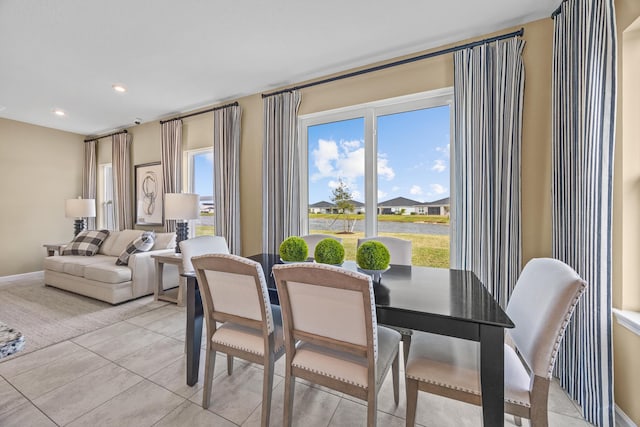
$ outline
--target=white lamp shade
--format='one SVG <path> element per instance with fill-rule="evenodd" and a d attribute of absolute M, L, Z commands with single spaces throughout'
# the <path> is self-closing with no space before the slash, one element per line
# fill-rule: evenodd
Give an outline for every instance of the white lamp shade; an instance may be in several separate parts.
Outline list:
<path fill-rule="evenodd" d="M 78 198 L 76 199 L 67 199 L 65 205 L 65 216 L 68 218 L 73 218 L 96 217 L 96 208 L 95 199 L 84 199 Z"/>
<path fill-rule="evenodd" d="M 197 219 L 199 216 L 199 195 L 192 193 L 166 193 L 164 197 L 165 219 L 174 220 L 182 220 Z"/>

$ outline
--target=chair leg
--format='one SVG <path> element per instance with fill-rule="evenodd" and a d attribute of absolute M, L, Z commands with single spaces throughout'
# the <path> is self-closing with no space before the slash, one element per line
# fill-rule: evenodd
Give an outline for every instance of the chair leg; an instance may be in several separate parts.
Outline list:
<path fill-rule="evenodd" d="M 405 371 L 408 358 L 411 343 L 412 337 L 411 335 L 406 334 L 402 334 L 402 338 L 403 350 L 404 362 L 403 360 Z"/>
<path fill-rule="evenodd" d="M 227 355 L 227 369 L 228 375 L 232 375 L 233 372 L 234 358 L 232 355 Z"/>
<path fill-rule="evenodd" d="M 274 361 L 274 356 L 269 357 L 264 366 L 263 388 L 262 409 L 262 414 L 261 427 L 269 427 L 269 423 L 271 406 L 273 383 Z"/>
<path fill-rule="evenodd" d="M 406 384 L 406 396 L 407 400 L 406 427 L 414 427 L 415 425 L 418 391 L 418 381 L 410 378 L 405 378 Z"/>
<path fill-rule="evenodd" d="M 514 416 L 514 422 L 516 426 L 522 426 L 522 421 L 521 417 L 517 416 Z"/>
<path fill-rule="evenodd" d="M 208 344 L 206 352 L 205 372 L 204 385 L 202 407 L 206 410 L 209 406 L 213 377 L 215 366 L 216 351 L 209 346 L 212 344 Z"/>
<path fill-rule="evenodd" d="M 292 427 L 292 420 L 293 404 L 295 388 L 295 378 L 292 377 L 290 372 L 288 370 L 285 375 L 285 391 L 284 402 L 283 425 L 285 427 Z M 290 369 L 290 367 L 287 368 Z"/>
<path fill-rule="evenodd" d="M 377 423 L 377 395 L 374 389 L 373 391 L 369 390 L 369 396 L 367 408 L 367 427 L 376 427 Z"/>
<path fill-rule="evenodd" d="M 394 399 L 396 406 L 399 404 L 399 356 L 397 353 L 392 363 L 392 375 L 393 385 Z"/>

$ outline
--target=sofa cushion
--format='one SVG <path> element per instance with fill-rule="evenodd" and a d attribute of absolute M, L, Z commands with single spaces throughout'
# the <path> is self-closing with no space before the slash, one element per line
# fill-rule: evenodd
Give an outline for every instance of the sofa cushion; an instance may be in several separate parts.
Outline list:
<path fill-rule="evenodd" d="M 132 280 L 132 270 L 127 266 L 119 266 L 112 263 L 99 263 L 86 266 L 84 270 L 84 278 L 101 282 L 113 284 L 116 284 Z"/>
<path fill-rule="evenodd" d="M 127 246 L 123 252 L 121 253 L 116 261 L 116 265 L 122 265 L 120 266 L 128 265 L 130 255 L 136 253 L 149 251 L 153 247 L 155 240 L 155 233 L 152 231 L 148 231 L 142 233 L 139 237 L 135 239 L 130 243 Z"/>
<path fill-rule="evenodd" d="M 157 250 L 170 249 L 174 249 L 176 245 L 176 234 L 173 232 L 169 232 L 165 233 L 156 233 L 156 236 L 154 245 L 152 248 L 153 251 Z"/>
<path fill-rule="evenodd" d="M 97 254 L 91 257 L 83 256 L 52 256 L 44 259 L 44 269 L 47 270 L 71 274 L 77 276 L 82 277 L 84 273 L 84 268 L 88 265 L 109 262 L 107 263 L 112 263 L 115 261 L 114 257 L 104 256 L 106 255 Z"/>
<path fill-rule="evenodd" d="M 139 230 L 125 229 L 127 230 L 113 231 L 101 247 L 99 253 L 117 257 L 126 249 L 127 245 L 140 236 L 145 231 Z"/>
<path fill-rule="evenodd" d="M 83 230 L 76 236 L 72 242 L 67 245 L 63 250 L 62 255 L 73 255 L 92 256 L 96 254 L 102 244 L 109 234 L 109 230 Z"/>

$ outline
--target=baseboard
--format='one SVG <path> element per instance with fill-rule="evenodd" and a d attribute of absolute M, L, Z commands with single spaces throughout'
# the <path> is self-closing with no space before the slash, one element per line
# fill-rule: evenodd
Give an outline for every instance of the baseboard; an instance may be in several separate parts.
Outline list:
<path fill-rule="evenodd" d="M 43 278 L 43 273 L 45 273 L 41 270 L 42 271 L 38 271 L 20 274 L 7 276 L 0 276 L 0 283 L 2 283 L 19 280 L 26 279 L 34 279 Z"/>
<path fill-rule="evenodd" d="M 638 427 L 616 404 L 615 407 L 615 425 L 618 427 Z"/>

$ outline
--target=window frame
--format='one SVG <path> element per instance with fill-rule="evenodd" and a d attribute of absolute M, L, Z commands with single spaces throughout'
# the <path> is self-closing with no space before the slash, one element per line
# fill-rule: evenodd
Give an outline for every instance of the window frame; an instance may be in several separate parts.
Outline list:
<path fill-rule="evenodd" d="M 215 154 L 212 145 L 211 147 L 207 147 L 185 150 L 183 152 L 183 163 L 186 167 L 186 191 L 189 193 L 195 193 L 194 188 L 195 174 L 194 159 L 197 155 L 210 153 L 213 157 Z M 194 220 L 189 220 L 189 238 L 192 238 L 196 236 L 196 227 L 194 224 Z M 212 194 L 214 205 L 215 206 L 215 186 L 213 184 Z M 212 163 L 212 171 L 215 181 L 215 170 L 213 170 L 215 166 Z M 199 205 L 201 202 L 199 194 Z M 184 183 L 182 188 L 185 188 Z"/>
<path fill-rule="evenodd" d="M 115 220 L 110 225 L 108 219 L 107 204 L 111 201 L 111 213 L 113 220 L 115 213 L 112 196 L 111 200 L 107 200 L 108 187 L 110 184 L 111 190 L 111 195 L 113 196 L 113 167 L 111 162 L 99 164 L 98 167 L 99 173 L 97 177 L 97 203 L 99 207 L 97 214 L 97 228 L 104 229 L 113 230 L 115 226 Z M 109 175 L 110 179 L 109 180 L 106 174 L 107 169 L 110 170 Z"/>
<path fill-rule="evenodd" d="M 309 233 L 309 200 L 308 187 L 309 183 L 308 134 L 308 127 L 322 124 L 359 118 L 364 118 L 364 131 L 365 163 L 364 179 L 365 191 L 365 212 L 377 212 L 378 199 L 377 164 L 378 143 L 377 138 L 377 117 L 382 116 L 448 105 L 452 115 L 453 111 L 454 96 L 453 87 L 439 89 L 360 104 L 298 116 L 300 188 L 300 206 L 301 232 L 305 234 Z M 450 119 L 450 199 L 453 200 L 455 189 L 453 185 L 454 170 L 453 119 Z M 377 236 L 378 230 L 377 215 L 365 215 L 365 237 Z M 450 212 L 450 218 L 454 218 L 453 211 L 453 204 L 451 204 Z M 450 228 L 450 234 L 455 226 L 451 221 Z"/>

